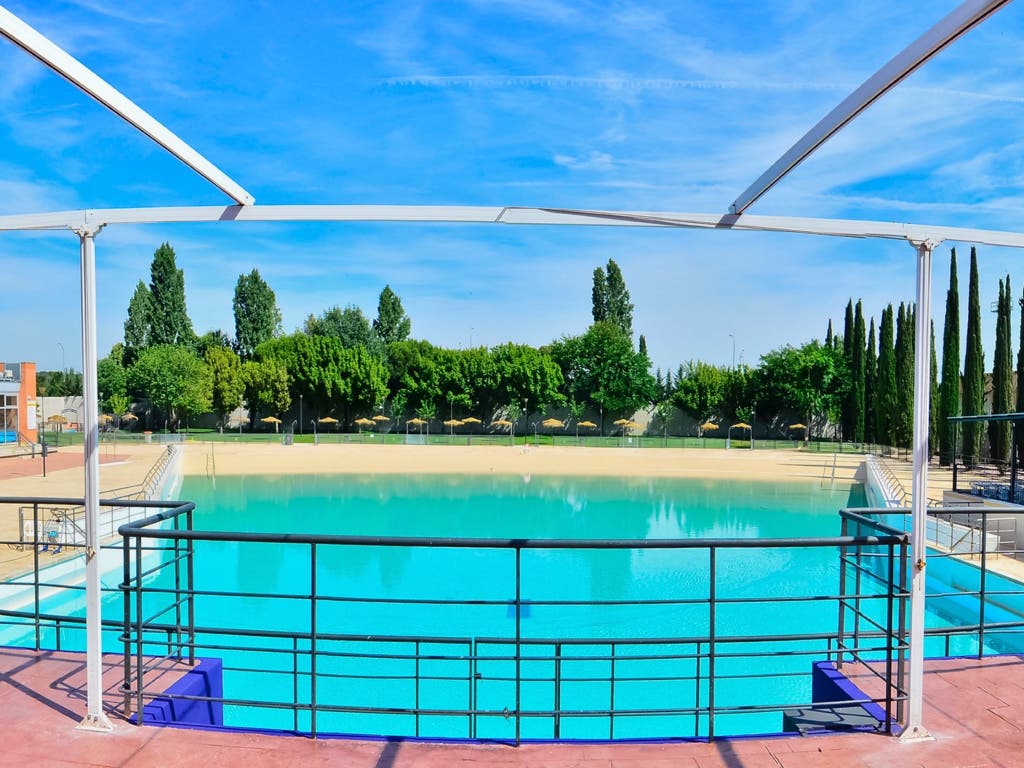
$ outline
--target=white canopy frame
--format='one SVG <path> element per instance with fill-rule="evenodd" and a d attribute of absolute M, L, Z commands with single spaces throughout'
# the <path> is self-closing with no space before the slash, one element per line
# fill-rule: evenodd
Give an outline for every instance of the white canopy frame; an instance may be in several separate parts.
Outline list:
<path fill-rule="evenodd" d="M 913 564 L 908 709 L 903 738 L 911 741 L 931 738 L 922 722 L 925 541 L 930 352 L 929 336 L 932 253 L 943 240 L 952 240 L 1024 248 L 1023 233 L 884 222 L 748 215 L 744 212 L 788 173 L 869 106 L 943 48 L 997 11 L 1010 0 L 966 0 L 866 81 L 816 125 L 736 199 L 727 215 L 510 207 L 402 206 L 255 206 L 251 195 L 169 130 L 63 50 L 0 6 L 0 33 L 149 136 L 237 203 L 226 207 L 133 208 L 0 216 L 0 231 L 35 230 L 73 231 L 80 238 L 82 303 L 85 466 L 87 638 L 87 714 L 80 728 L 109 731 L 113 728 L 102 707 L 98 502 L 98 407 L 95 284 L 95 236 L 107 225 L 231 221 L 319 221 L 638 226 L 785 232 L 827 236 L 904 240 L 916 250 L 916 330 L 913 450 L 912 533 Z"/>

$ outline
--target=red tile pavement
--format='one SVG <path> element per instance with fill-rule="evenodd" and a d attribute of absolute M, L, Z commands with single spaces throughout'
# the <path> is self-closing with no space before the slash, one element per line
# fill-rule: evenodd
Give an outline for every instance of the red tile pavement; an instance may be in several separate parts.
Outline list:
<path fill-rule="evenodd" d="M 833 768 L 1006 768 L 1024 765 L 1024 657 L 931 661 L 926 664 L 925 721 L 935 737 L 934 741 L 902 744 L 897 738 L 867 733 L 672 744 L 527 744 L 518 748 L 507 746 L 339 740 L 132 726 L 119 715 L 119 658 L 106 657 L 105 700 L 116 726 L 112 735 L 76 730 L 84 709 L 84 664 L 82 655 L 0 648 L 0 766 L 124 766 L 128 768 L 219 768 L 271 766 L 362 768 L 456 768 L 520 766 L 535 768 L 802 768 L 806 766 Z"/>
<path fill-rule="evenodd" d="M 22 477 L 42 476 L 42 459 L 39 455 L 34 458 L 18 456 L 0 458 L 0 480 L 4 480 Z M 49 454 L 46 460 L 46 468 L 49 473 L 83 466 L 84 461 L 82 452 L 57 452 Z M 129 457 L 110 454 L 101 454 L 99 460 L 102 465 L 124 461 Z"/>

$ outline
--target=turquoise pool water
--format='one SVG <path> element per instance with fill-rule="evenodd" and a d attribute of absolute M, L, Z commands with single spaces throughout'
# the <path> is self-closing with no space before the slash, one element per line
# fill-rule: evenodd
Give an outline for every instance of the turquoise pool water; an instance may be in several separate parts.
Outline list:
<path fill-rule="evenodd" d="M 241 531 L 548 539 L 761 538 L 839 535 L 838 508 L 863 505 L 862 489 L 833 491 L 806 484 L 695 480 L 495 476 L 296 477 L 220 477 L 215 488 L 203 480 L 187 480 L 181 496 L 197 501 L 196 528 Z M 318 549 L 318 593 L 363 601 L 318 603 L 318 631 L 352 635 L 402 635 L 452 639 L 420 647 L 420 655 L 442 657 L 420 662 L 420 675 L 438 678 L 421 684 L 419 705 L 437 709 L 514 710 L 514 646 L 502 641 L 514 636 L 514 555 L 512 551 L 362 547 Z M 546 659 L 523 662 L 523 709 L 554 708 L 554 645 L 537 642 L 557 637 L 595 641 L 562 650 L 559 692 L 561 708 L 571 710 L 609 708 L 612 639 L 706 637 L 709 631 L 707 550 L 525 551 L 522 556 L 522 637 L 535 642 L 522 653 Z M 836 606 L 810 602 L 751 605 L 743 599 L 835 594 L 839 588 L 836 550 L 756 549 L 718 552 L 715 585 L 720 604 L 715 625 L 719 636 L 835 631 Z M 413 643 L 319 643 L 318 649 L 343 655 L 318 660 L 318 699 L 380 707 L 411 706 L 410 659 L 356 658 L 352 655 L 416 655 Z M 308 547 L 204 542 L 197 547 L 197 589 L 305 594 L 310 586 Z M 698 669 L 693 658 L 653 661 L 628 658 L 653 654 L 691 656 L 708 648 L 676 643 L 616 646 L 616 710 L 674 708 L 708 700 L 708 683 L 665 678 L 692 676 Z M 749 655 L 719 659 L 716 705 L 757 703 L 808 702 L 810 656 L 775 658 L 770 671 L 792 673 L 793 677 L 762 676 Z M 300 601 L 267 597 L 248 601 L 211 597 L 197 604 L 197 625 L 304 632 L 309 628 L 309 606 Z M 283 702 L 295 697 L 291 659 L 260 653 L 261 672 L 238 673 L 233 695 L 245 699 L 254 689 Z M 317 727 L 326 731 L 411 735 L 415 727 L 412 717 L 320 713 Z M 421 717 L 419 734 L 511 738 L 514 726 L 502 717 L 463 718 Z M 688 716 L 616 717 L 614 737 L 696 735 L 707 723 Z M 606 738 L 613 733 L 607 717 L 566 717 L 558 724 L 561 738 Z M 227 719 L 263 727 L 292 727 L 291 713 L 228 706 Z M 721 717 L 717 732 L 779 731 L 780 715 Z M 542 605 L 543 601 L 647 601 L 692 597 L 693 604 Z M 552 738 L 555 729 L 550 718 L 525 718 L 521 725 L 524 738 Z M 395 604 L 389 600 L 471 600 L 496 603 L 479 605 Z M 767 645 L 730 646 L 738 654 L 756 654 Z M 456 659 L 471 652 L 482 658 L 476 667 Z M 331 678 L 329 673 L 374 676 L 375 680 Z M 791 651 L 811 650 L 812 642 L 788 647 Z"/>

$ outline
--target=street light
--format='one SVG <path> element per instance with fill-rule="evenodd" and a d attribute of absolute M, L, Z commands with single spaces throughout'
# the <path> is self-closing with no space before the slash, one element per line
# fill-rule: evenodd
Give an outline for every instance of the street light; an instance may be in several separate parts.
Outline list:
<path fill-rule="evenodd" d="M 64 347 L 62 343 L 58 341 L 56 344 L 60 350 L 61 356 L 62 365 L 61 370 L 66 372 L 65 352 Z"/>
<path fill-rule="evenodd" d="M 317 423 L 315 419 L 311 419 L 311 423 L 313 427 L 314 431 L 314 444 L 318 445 Z"/>
<path fill-rule="evenodd" d="M 300 394 L 300 416 L 299 420 L 300 434 L 304 433 L 303 432 L 303 394 Z"/>

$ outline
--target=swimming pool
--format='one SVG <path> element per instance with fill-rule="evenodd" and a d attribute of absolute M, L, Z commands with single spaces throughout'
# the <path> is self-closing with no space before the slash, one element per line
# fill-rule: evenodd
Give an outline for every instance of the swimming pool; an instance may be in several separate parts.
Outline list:
<path fill-rule="evenodd" d="M 280 709 L 235 703 L 224 708 L 227 725 L 309 731 L 310 713 L 288 708 L 295 701 L 341 702 L 339 712 L 324 708 L 316 725 L 319 732 L 512 739 L 515 695 L 521 695 L 520 710 L 566 714 L 523 718 L 522 738 L 629 738 L 707 735 L 707 718 L 667 713 L 690 701 L 696 710 L 708 701 L 709 572 L 707 551 L 643 549 L 593 550 L 524 549 L 517 564 L 512 551 L 483 548 L 321 547 L 311 568 L 308 547 L 236 541 L 204 541 L 195 543 L 197 654 L 223 659 L 225 698 L 280 704 Z M 188 479 L 180 495 L 197 501 L 194 526 L 197 530 L 550 539 L 645 539 L 814 537 L 839 535 L 837 508 L 862 504 L 861 489 L 832 491 L 809 484 L 738 483 L 733 481 L 540 477 L 382 476 L 219 477 L 215 488 L 206 479 Z M 761 642 L 757 636 L 835 634 L 837 611 L 834 603 L 839 569 L 836 549 L 762 548 L 718 551 L 713 583 L 719 608 L 710 632 L 718 638 L 715 699 L 719 708 L 809 702 L 810 666 L 827 652 L 822 641 Z M 737 712 L 718 718 L 717 734 L 779 731 L 779 713 Z M 104 602 L 105 618 L 121 618 L 121 597 L 113 591 Z M 77 612 L 81 607 L 54 593 L 46 608 Z M 147 577 L 147 589 L 169 588 L 170 576 L 165 572 Z M 311 669 L 309 627 L 316 626 L 318 661 Z M 315 585 L 319 596 L 311 618 L 308 595 Z M 104 583 L 115 591 L 120 574 L 112 571 Z M 950 619 L 934 612 L 928 623 L 939 626 Z M 613 701 L 616 720 L 599 714 Z M 515 654 L 514 631 L 520 632 L 520 654 Z M 161 609 L 159 604 L 148 604 L 143 616 Z M 517 613 L 512 601 L 518 591 L 522 607 Z M 409 715 L 410 707 L 434 714 Z"/>

